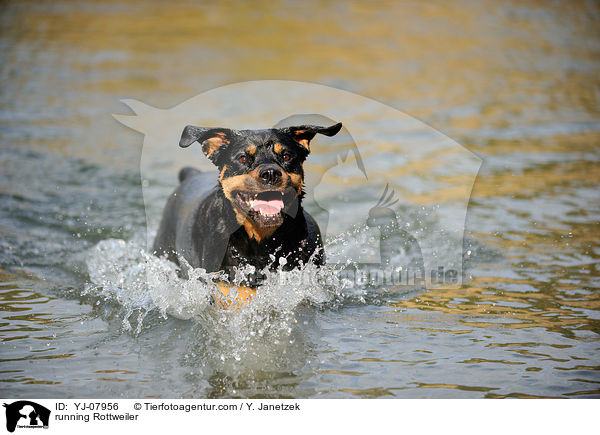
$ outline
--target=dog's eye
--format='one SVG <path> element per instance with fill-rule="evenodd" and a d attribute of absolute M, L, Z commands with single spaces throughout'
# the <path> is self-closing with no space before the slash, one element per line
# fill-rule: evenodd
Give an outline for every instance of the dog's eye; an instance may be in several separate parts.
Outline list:
<path fill-rule="evenodd" d="M 242 154 L 238 159 L 240 163 L 244 164 L 248 164 L 250 160 L 250 159 L 246 154 Z"/>
<path fill-rule="evenodd" d="M 285 162 L 288 162 L 292 159 L 292 155 L 290 153 L 286 152 L 285 151 L 282 155 L 282 157 Z"/>

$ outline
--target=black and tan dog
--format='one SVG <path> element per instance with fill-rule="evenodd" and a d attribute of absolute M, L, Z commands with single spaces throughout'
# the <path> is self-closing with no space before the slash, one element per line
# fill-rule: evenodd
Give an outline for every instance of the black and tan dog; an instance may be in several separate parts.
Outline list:
<path fill-rule="evenodd" d="M 302 207 L 304 173 L 302 165 L 310 151 L 309 143 L 317 133 L 333 137 L 343 126 L 339 123 L 328 127 L 311 125 L 261 130 L 238 130 L 189 126 L 184 129 L 179 145 L 185 148 L 198 140 L 204 153 L 219 168 L 218 183 L 216 173 L 203 172 L 187 167 L 179 172 L 180 184 L 167 202 L 154 244 L 154 254 L 166 257 L 183 267 L 186 263 L 195 268 L 201 267 L 209 272 L 224 271 L 231 277 L 239 266 L 252 265 L 259 271 L 267 267 L 274 269 L 284 263 L 284 269 L 289 270 L 311 261 L 318 265 L 325 263 L 320 231 L 315 221 Z M 260 284 L 260 273 L 242 283 L 253 287 Z M 254 294 L 248 289 L 247 295 Z"/>

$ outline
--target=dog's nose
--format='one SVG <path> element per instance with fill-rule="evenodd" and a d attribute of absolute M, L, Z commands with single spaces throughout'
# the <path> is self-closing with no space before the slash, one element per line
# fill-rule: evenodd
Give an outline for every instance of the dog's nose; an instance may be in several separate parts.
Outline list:
<path fill-rule="evenodd" d="M 263 168 L 259 172 L 259 176 L 265 183 L 274 185 L 279 183 L 282 177 L 282 173 L 280 169 L 273 166 Z"/>

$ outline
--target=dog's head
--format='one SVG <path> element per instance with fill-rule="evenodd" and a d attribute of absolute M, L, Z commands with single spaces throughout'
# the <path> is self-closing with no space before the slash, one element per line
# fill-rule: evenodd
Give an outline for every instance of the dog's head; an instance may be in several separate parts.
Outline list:
<path fill-rule="evenodd" d="M 329 136 L 337 134 L 343 125 L 339 123 L 328 127 L 309 125 L 261 130 L 235 130 L 224 128 L 209 128 L 190 126 L 185 127 L 179 145 L 186 148 L 197 140 L 200 144 L 205 155 L 220 169 L 219 181 L 225 196 L 232 205 L 238 222 L 245 227 L 247 234 L 258 241 L 271 234 L 283 223 L 285 213 L 295 217 L 303 192 L 304 173 L 302 165 L 310 151 L 309 143 L 317 133 Z"/>

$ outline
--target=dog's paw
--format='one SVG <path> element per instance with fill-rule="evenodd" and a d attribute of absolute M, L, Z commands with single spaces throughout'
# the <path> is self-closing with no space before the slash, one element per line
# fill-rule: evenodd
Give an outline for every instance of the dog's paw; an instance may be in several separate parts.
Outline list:
<path fill-rule="evenodd" d="M 251 301 L 257 290 L 244 286 L 235 286 L 222 282 L 218 282 L 219 292 L 213 295 L 214 304 L 217 308 L 225 310 L 232 310 L 237 311 L 244 308 Z M 236 296 L 232 298 L 231 293 Z"/>

